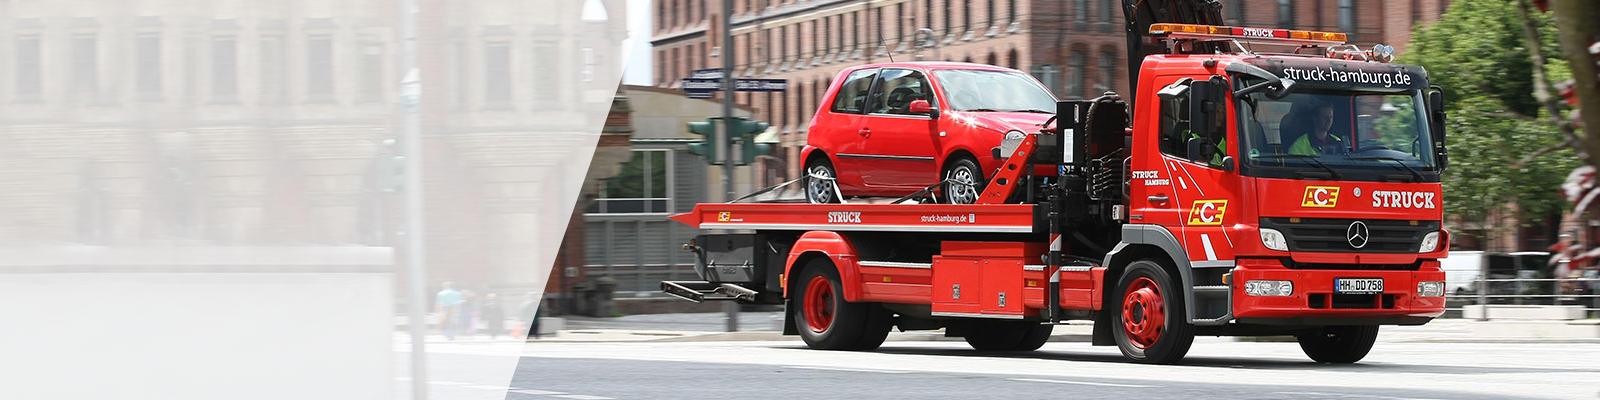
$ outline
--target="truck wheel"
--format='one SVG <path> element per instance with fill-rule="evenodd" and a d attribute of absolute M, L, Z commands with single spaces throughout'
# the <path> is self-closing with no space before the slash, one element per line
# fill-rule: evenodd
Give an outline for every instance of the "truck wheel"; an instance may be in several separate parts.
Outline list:
<path fill-rule="evenodd" d="M 1298 333 L 1296 337 L 1302 349 L 1308 357 L 1318 362 L 1347 364 L 1359 361 L 1369 353 L 1375 342 L 1378 331 L 1378 325 L 1368 326 L 1336 326 L 1320 327 L 1308 332 Z"/>
<path fill-rule="evenodd" d="M 1048 339 L 1053 329 L 1053 325 L 1024 322 L 1020 323 L 1007 322 L 1003 323 L 988 323 L 980 326 L 967 335 L 965 339 L 976 351 L 1031 351 L 1040 348 Z"/>
<path fill-rule="evenodd" d="M 1192 328 L 1187 321 L 1181 291 L 1177 290 L 1175 281 L 1165 269 L 1152 260 L 1139 260 L 1130 264 L 1117 285 L 1119 297 L 1111 311 L 1114 337 L 1119 349 L 1126 358 L 1137 362 L 1166 364 L 1180 361 L 1192 344 L 1194 336 Z"/>
<path fill-rule="evenodd" d="M 968 158 L 958 158 L 947 167 L 943 173 L 944 179 L 951 182 L 944 183 L 943 192 L 948 204 L 971 204 L 976 202 L 985 185 L 982 171 L 976 162 Z"/>
<path fill-rule="evenodd" d="M 890 319 L 887 315 L 888 311 L 876 304 L 847 302 L 844 298 L 839 275 L 831 264 L 819 259 L 807 265 L 797 281 L 797 287 L 791 288 L 791 294 L 797 296 L 792 303 L 796 327 L 805 343 L 812 349 L 829 350 L 864 350 L 876 348 L 884 339 L 889 329 Z"/>
<path fill-rule="evenodd" d="M 807 163 L 803 183 L 807 200 L 812 204 L 839 203 L 835 187 L 837 175 L 832 165 L 826 159 L 819 157 Z M 812 176 L 820 177 L 829 179 L 817 179 Z"/>

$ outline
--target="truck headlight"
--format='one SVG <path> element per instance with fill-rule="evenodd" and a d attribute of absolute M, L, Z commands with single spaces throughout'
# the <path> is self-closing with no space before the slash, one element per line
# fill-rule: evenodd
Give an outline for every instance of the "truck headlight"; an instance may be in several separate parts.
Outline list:
<path fill-rule="evenodd" d="M 1261 240 L 1264 246 L 1272 250 L 1287 251 L 1287 241 L 1283 234 L 1279 231 L 1269 228 L 1262 228 L 1260 231 Z"/>
<path fill-rule="evenodd" d="M 1292 281 L 1280 280 L 1252 280 L 1245 283 L 1245 290 L 1246 294 L 1254 296 L 1289 296 L 1293 294 L 1293 285 Z"/>
<path fill-rule="evenodd" d="M 1429 232 L 1422 240 L 1419 253 L 1427 253 L 1435 251 L 1437 249 L 1440 239 L 1440 231 Z"/>
<path fill-rule="evenodd" d="M 1418 296 L 1421 297 L 1443 297 L 1445 294 L 1445 282 L 1441 281 L 1420 281 L 1417 286 Z"/>
<path fill-rule="evenodd" d="M 1026 138 L 1026 134 L 1018 130 L 1011 130 L 1006 133 L 1000 145 L 1001 152 L 1000 156 L 1003 158 L 1009 158 Z"/>

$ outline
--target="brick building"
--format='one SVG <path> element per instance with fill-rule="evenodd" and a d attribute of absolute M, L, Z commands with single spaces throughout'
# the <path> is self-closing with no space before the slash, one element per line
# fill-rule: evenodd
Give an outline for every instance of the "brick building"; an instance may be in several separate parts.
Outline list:
<path fill-rule="evenodd" d="M 807 123 L 835 74 L 846 65 L 913 59 L 977 62 L 1018 69 L 1034 74 L 1062 98 L 1094 97 L 1107 90 L 1126 91 L 1128 86 L 1121 0 L 733 0 L 732 26 L 735 72 L 740 77 L 788 79 L 789 91 L 781 93 L 737 93 L 736 102 L 755 108 L 757 118 L 770 122 L 781 132 L 782 148 L 774 154 L 780 161 L 767 166 L 780 178 L 798 176 L 800 166 L 794 162 L 804 144 Z M 1249 0 L 1224 2 L 1223 16 L 1228 24 L 1347 32 L 1356 44 L 1386 43 L 1403 49 L 1416 22 L 1436 20 L 1449 2 L 1445 0 Z M 694 69 L 721 67 L 721 0 L 653 0 L 654 84 L 673 88 Z M 914 49 L 910 42 L 919 29 L 930 29 L 939 46 L 927 49 Z"/>

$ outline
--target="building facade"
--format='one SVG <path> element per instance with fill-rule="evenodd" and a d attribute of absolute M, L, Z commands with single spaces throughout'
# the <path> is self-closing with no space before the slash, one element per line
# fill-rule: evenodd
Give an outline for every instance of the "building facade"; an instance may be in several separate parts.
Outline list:
<path fill-rule="evenodd" d="M 733 0 L 732 26 L 735 73 L 741 77 L 787 79 L 790 90 L 780 93 L 738 93 L 737 103 L 755 108 L 757 118 L 771 122 L 782 136 L 780 148 L 766 166 L 779 181 L 799 175 L 798 154 L 804 144 L 807 124 L 835 74 L 844 67 L 863 63 L 916 60 L 964 61 L 996 65 L 1027 71 L 1046 83 L 1059 98 L 1092 98 L 1109 90 L 1128 91 L 1126 40 L 1121 0 Z M 1441 0 L 1382 1 L 1376 0 L 1225 0 L 1223 14 L 1227 24 L 1346 32 L 1357 45 L 1384 43 L 1403 48 L 1415 23 L 1436 20 L 1448 2 Z M 654 0 L 652 45 L 655 85 L 673 88 L 694 69 L 722 67 L 721 0 Z M 930 31 L 937 46 L 920 50 L 912 44 L 918 30 Z"/>
<path fill-rule="evenodd" d="M 396 246 L 403 231 L 397 173 L 392 164 L 402 112 L 396 2 L 366 0 L 294 0 L 259 3 L 135 1 L 128 2 L 0 0 L 0 216 L 0 238 L 8 247 L 60 243 L 117 247 L 222 246 Z M 427 260 L 431 283 L 454 279 L 461 287 L 538 289 L 550 278 L 544 274 L 555 254 L 594 148 L 608 145 L 597 130 L 611 105 L 621 73 L 619 42 L 626 36 L 623 0 L 553 2 L 420 0 L 417 12 L 425 191 Z"/>

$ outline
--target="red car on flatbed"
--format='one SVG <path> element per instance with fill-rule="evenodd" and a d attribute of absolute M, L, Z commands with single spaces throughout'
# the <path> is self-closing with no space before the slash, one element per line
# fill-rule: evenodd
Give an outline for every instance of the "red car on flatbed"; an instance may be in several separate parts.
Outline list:
<path fill-rule="evenodd" d="M 902 62 L 864 65 L 848 68 L 838 74 L 810 125 L 807 144 L 802 151 L 807 180 L 807 199 L 814 204 L 840 202 L 839 196 L 903 196 L 948 180 L 940 189 L 944 203 L 973 204 L 993 172 L 1001 165 L 1003 157 L 995 150 L 1009 134 L 1017 142 L 1028 132 L 1038 132 L 1055 112 L 1055 98 L 1031 76 L 1015 70 L 980 64 L 945 62 Z"/>

